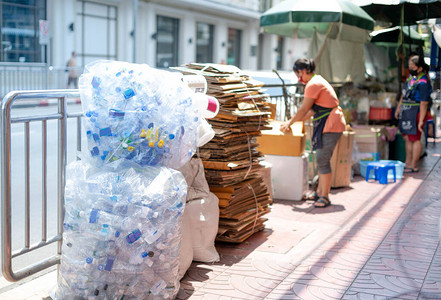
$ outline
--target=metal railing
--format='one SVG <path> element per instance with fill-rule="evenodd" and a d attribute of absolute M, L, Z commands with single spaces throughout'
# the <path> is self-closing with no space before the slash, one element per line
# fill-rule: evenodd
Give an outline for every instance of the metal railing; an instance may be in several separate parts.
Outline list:
<path fill-rule="evenodd" d="M 286 120 L 285 115 L 285 99 L 283 95 L 276 95 L 278 96 L 273 96 L 269 97 L 269 102 L 276 105 L 276 113 L 275 120 L 281 121 L 285 121 Z M 289 106 L 288 108 L 290 112 L 291 116 L 295 115 L 303 100 L 303 94 L 289 94 L 287 98 L 287 102 Z"/>
<path fill-rule="evenodd" d="M 1 151 L 2 157 L 2 165 L 1 169 L 2 179 L 1 209 L 2 213 L 2 272 L 5 278 L 10 281 L 17 281 L 59 263 L 61 254 L 64 208 L 65 171 L 67 158 L 67 143 L 66 134 L 68 118 L 77 118 L 77 150 L 81 151 L 81 113 L 67 114 L 67 98 L 79 98 L 79 90 L 41 90 L 39 91 L 17 91 L 7 94 L 4 98 L 2 104 L 2 119 L 1 133 L 2 147 Z M 25 214 L 24 223 L 25 233 L 24 248 L 12 251 L 11 238 L 12 234 L 11 193 L 11 124 L 24 123 L 24 190 L 24 202 Z M 42 152 L 42 170 L 41 203 L 42 207 L 41 226 L 42 232 L 40 241 L 31 245 L 31 206 L 30 187 L 31 183 L 30 172 L 30 122 L 41 122 Z M 58 173 L 57 186 L 57 232 L 54 236 L 48 237 L 47 230 L 48 225 L 47 210 L 47 176 L 48 172 L 47 153 L 47 123 L 51 120 L 58 120 L 58 130 L 57 163 L 56 168 Z M 56 99 L 58 103 L 58 113 L 39 116 L 28 116 L 12 117 L 11 112 L 12 105 L 16 102 L 23 101 L 29 99 Z M 12 267 L 13 259 L 54 243 L 58 243 L 57 253 L 34 264 L 16 271 Z"/>
<path fill-rule="evenodd" d="M 3 98 L 9 91 L 28 90 L 38 90 L 61 89 L 69 88 L 67 86 L 69 70 L 73 68 L 65 67 L 58 67 L 48 66 L 42 63 L 0 63 L 0 97 Z M 82 74 L 82 67 L 74 68 L 78 74 Z"/>

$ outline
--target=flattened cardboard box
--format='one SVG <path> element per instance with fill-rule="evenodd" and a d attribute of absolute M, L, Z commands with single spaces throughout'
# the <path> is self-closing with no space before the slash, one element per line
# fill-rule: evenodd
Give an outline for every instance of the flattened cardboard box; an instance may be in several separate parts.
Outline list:
<path fill-rule="evenodd" d="M 286 133 L 286 134 L 280 131 L 280 126 L 284 123 L 279 121 L 271 122 L 272 130 L 262 130 L 262 136 L 257 138 L 257 142 L 259 145 L 257 149 L 261 152 L 265 154 L 271 155 L 292 156 L 302 156 L 305 150 L 305 143 L 306 139 L 305 130 L 303 122 L 298 122 L 294 123 L 291 127 L 291 132 Z"/>
<path fill-rule="evenodd" d="M 331 158 L 331 164 L 332 174 L 331 187 L 345 187 L 350 185 L 351 179 L 352 157 L 353 148 L 353 144 L 355 133 L 352 129 L 348 128 L 347 129 L 340 138 L 334 150 L 333 155 Z"/>
<path fill-rule="evenodd" d="M 305 150 L 307 154 L 308 160 L 308 178 L 309 180 L 313 180 L 313 179 L 318 173 L 316 161 L 316 152 L 312 150 L 312 145 L 313 125 L 311 119 L 310 121 L 306 121 L 304 122 L 306 137 L 306 143 Z"/>
<path fill-rule="evenodd" d="M 355 132 L 355 139 L 360 152 L 371 152 L 369 153 L 378 152 L 383 152 L 384 148 L 385 140 L 384 142 L 381 135 L 387 134 L 386 130 L 384 126 L 357 125 L 352 128 Z"/>

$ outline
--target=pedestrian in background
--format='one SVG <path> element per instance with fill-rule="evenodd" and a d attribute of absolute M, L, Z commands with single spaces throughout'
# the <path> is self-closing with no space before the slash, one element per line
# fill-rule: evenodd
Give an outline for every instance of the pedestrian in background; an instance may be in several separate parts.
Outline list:
<path fill-rule="evenodd" d="M 74 86 L 74 88 L 78 88 L 78 76 L 76 60 L 76 53 L 77 52 L 73 51 L 70 59 L 68 60 L 67 65 L 68 77 L 67 88 L 70 88 L 70 85 L 73 84 Z"/>
<path fill-rule="evenodd" d="M 395 116 L 399 121 L 399 128 L 405 142 L 405 148 L 406 156 L 404 173 L 414 173 L 419 171 L 417 164 L 420 158 L 422 149 L 421 138 L 425 123 L 429 116 L 428 111 L 429 104 L 432 91 L 431 83 L 427 73 L 429 69 L 428 65 L 424 61 L 424 57 L 420 55 L 414 55 L 409 60 L 409 72 L 412 77 L 407 82 L 401 98 L 396 108 Z"/>
<path fill-rule="evenodd" d="M 298 78 L 299 82 L 305 84 L 304 97 L 303 103 L 295 116 L 281 126 L 281 130 L 284 132 L 290 131 L 290 127 L 294 122 L 307 120 L 313 115 L 313 129 L 312 144 L 313 150 L 316 150 L 316 157 L 319 176 L 318 190 L 311 199 L 316 200 L 315 207 L 325 207 L 330 205 L 329 194 L 331 186 L 332 174 L 330 161 L 335 147 L 339 139 L 346 127 L 345 119 L 336 94 L 332 86 L 321 76 L 314 73 L 315 69 L 315 64 L 313 60 L 303 58 L 297 60 L 293 67 L 294 72 Z"/>

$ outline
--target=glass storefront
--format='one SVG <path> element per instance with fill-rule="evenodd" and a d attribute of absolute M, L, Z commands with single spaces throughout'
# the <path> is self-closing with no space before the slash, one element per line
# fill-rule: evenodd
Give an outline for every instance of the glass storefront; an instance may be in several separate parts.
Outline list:
<path fill-rule="evenodd" d="M 173 67 L 178 65 L 178 47 L 179 25 L 179 20 L 175 18 L 168 17 L 162 16 L 157 16 L 157 29 L 156 40 L 157 44 L 156 51 L 156 67 L 160 68 L 164 68 Z"/>
<path fill-rule="evenodd" d="M 197 23 L 196 42 L 196 63 L 208 63 L 213 62 L 213 51 L 214 29 L 214 25 L 209 24 L 200 22 Z"/>
<path fill-rule="evenodd" d="M 0 62 L 46 62 L 46 45 L 40 45 L 39 39 L 40 29 L 39 20 L 46 20 L 46 0 L 0 0 L 0 10 L 1 22 L 0 33 L 1 39 L 0 58 Z"/>
<path fill-rule="evenodd" d="M 227 64 L 232 65 L 234 65 L 240 68 L 241 60 L 240 62 L 241 46 L 241 34 L 242 34 L 241 30 L 230 28 L 228 30 L 228 41 L 227 60 Z"/>

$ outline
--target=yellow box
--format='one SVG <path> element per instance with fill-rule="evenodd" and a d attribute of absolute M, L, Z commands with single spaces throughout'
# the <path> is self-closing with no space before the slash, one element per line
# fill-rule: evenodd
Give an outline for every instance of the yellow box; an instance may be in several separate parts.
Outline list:
<path fill-rule="evenodd" d="M 273 130 L 266 130 L 262 131 L 262 135 L 257 138 L 257 142 L 259 145 L 257 149 L 265 154 L 271 155 L 294 156 L 300 156 L 304 153 L 305 149 L 305 142 L 306 138 L 305 134 L 305 130 L 303 122 L 298 122 L 294 123 L 291 127 L 291 131 L 285 134 L 280 131 L 280 126 L 284 123 L 279 121 L 275 121 L 270 124 Z"/>

